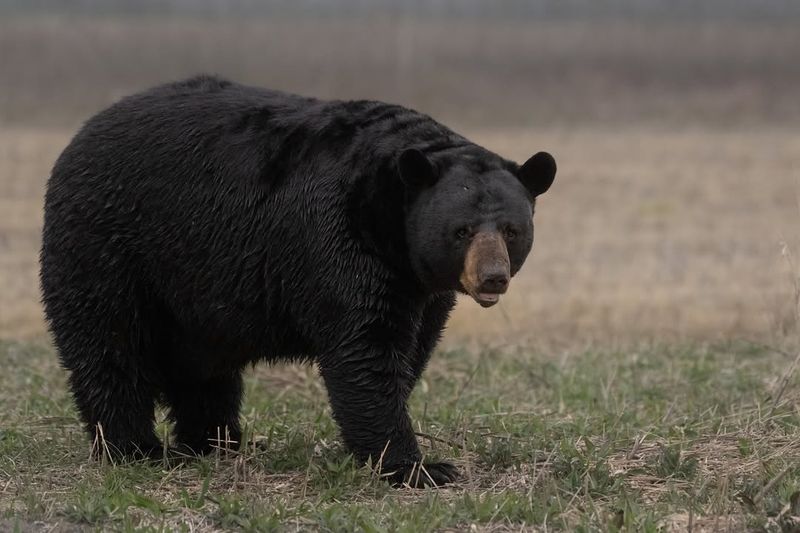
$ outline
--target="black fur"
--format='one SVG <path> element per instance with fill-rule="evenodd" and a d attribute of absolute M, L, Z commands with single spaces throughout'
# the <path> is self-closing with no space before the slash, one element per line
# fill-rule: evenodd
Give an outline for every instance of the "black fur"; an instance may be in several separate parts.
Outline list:
<path fill-rule="evenodd" d="M 517 219 L 525 235 L 514 266 L 518 269 L 530 249 L 532 196 L 513 175 L 520 167 L 475 145 L 426 116 L 398 106 L 368 101 L 328 102 L 239 85 L 203 76 L 129 96 L 88 121 L 57 160 L 47 187 L 40 279 L 47 317 L 79 411 L 91 435 L 101 424 L 106 441 L 122 454 L 154 454 L 161 446 L 152 426 L 156 401 L 169 407 L 178 443 L 198 452 L 207 452 L 221 430 L 238 442 L 243 366 L 260 360 L 307 360 L 318 364 L 346 445 L 361 460 L 382 458 L 383 470 L 396 470 L 395 481 L 405 480 L 421 456 L 405 405 L 439 338 L 455 299 L 459 248 L 447 242 L 453 227 L 467 222 L 489 194 Z M 462 188 L 473 182 L 481 195 L 445 209 L 451 189 L 438 191 L 425 175 L 416 180 L 399 179 L 398 156 L 412 148 L 408 173 L 417 165 Z M 437 484 L 453 480 L 456 471 L 444 462 L 425 466 Z M 490 188 L 480 184 L 492 175 L 499 177 Z"/>

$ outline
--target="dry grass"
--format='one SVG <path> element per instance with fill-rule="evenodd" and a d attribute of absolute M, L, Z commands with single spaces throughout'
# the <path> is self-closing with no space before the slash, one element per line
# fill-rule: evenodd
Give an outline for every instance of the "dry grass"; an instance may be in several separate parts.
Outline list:
<path fill-rule="evenodd" d="M 515 280 L 502 308 L 481 315 L 473 306 L 463 305 L 452 322 L 454 334 L 462 330 L 502 336 L 502 332 L 538 338 L 554 332 L 559 338 L 608 340 L 643 336 L 663 339 L 767 337 L 783 333 L 794 322 L 791 274 L 781 254 L 781 241 L 797 249 L 800 214 L 797 203 L 800 151 L 800 134 L 784 129 L 735 131 L 709 129 L 669 130 L 635 129 L 576 129 L 476 135 L 486 145 L 520 160 L 530 151 L 544 147 L 557 154 L 561 170 L 555 186 L 541 201 L 537 214 L 537 243 L 519 279 Z"/>
<path fill-rule="evenodd" d="M 497 344 L 534 340 L 617 340 L 649 338 L 747 338 L 765 340 L 785 334 L 793 323 L 791 278 L 780 250 L 782 240 L 797 249 L 800 212 L 796 206 L 800 133 L 779 128 L 730 131 L 709 128 L 682 130 L 633 127 L 614 130 L 584 127 L 570 128 L 481 130 L 467 131 L 476 141 L 519 161 L 535 150 L 550 149 L 561 163 L 557 182 L 538 206 L 536 244 L 527 264 L 497 308 L 482 310 L 470 301 L 462 301 L 451 322 L 448 339 L 457 343 L 472 338 Z M 66 130 L 4 128 L 0 136 L 0 337 L 30 337 L 43 333 L 36 275 L 43 189 L 50 166 L 72 134 Z"/>
<path fill-rule="evenodd" d="M 460 342 L 470 337 L 499 344 L 531 339 L 576 341 L 654 338 L 772 338 L 791 328 L 791 285 L 779 253 L 781 240 L 797 250 L 800 215 L 796 202 L 800 135 L 795 126 L 800 113 L 796 92 L 800 69 L 791 52 L 800 46 L 795 20 L 525 20 L 423 20 L 383 17 L 347 20 L 340 18 L 187 19 L 148 17 L 109 18 L 9 17 L 0 21 L 0 262 L 0 337 L 31 337 L 43 333 L 35 274 L 43 189 L 49 169 L 79 121 L 126 92 L 199 71 L 217 71 L 240 80 L 329 97 L 372 97 L 401 102 L 426 110 L 503 155 L 522 160 L 538 149 L 552 150 L 561 165 L 556 186 L 540 201 L 535 251 L 499 307 L 486 312 L 465 301 L 451 321 L 449 339 Z"/>

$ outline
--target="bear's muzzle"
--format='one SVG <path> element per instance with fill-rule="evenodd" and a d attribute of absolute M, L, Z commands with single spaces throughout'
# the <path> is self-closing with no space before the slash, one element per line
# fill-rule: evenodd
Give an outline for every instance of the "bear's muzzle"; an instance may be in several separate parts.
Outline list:
<path fill-rule="evenodd" d="M 498 302 L 500 295 L 506 292 L 510 281 L 510 262 L 506 244 L 499 231 L 482 231 L 474 235 L 465 256 L 463 271 L 459 279 L 464 290 L 478 303 L 484 307 L 490 307 Z"/>

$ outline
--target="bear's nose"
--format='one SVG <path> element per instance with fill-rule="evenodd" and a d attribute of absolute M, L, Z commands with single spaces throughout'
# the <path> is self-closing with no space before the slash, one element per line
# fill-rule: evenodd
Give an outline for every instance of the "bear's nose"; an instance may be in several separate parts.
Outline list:
<path fill-rule="evenodd" d="M 480 282 L 480 288 L 479 292 L 483 293 L 500 294 L 506 291 L 509 281 L 509 277 L 504 271 L 495 271 L 493 272 L 488 272 L 480 276 L 479 280 Z"/>

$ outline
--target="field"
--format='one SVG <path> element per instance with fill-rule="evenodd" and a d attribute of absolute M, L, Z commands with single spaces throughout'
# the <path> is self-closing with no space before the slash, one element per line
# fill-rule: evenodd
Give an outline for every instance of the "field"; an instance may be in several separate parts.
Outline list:
<path fill-rule="evenodd" d="M 412 410 L 424 451 L 431 457 L 453 458 L 465 477 L 453 488 L 434 490 L 390 489 L 366 467 L 356 468 L 339 444 L 320 380 L 310 368 L 260 369 L 248 376 L 244 421 L 249 445 L 239 454 L 206 458 L 181 466 L 138 463 L 118 465 L 89 460 L 90 447 L 81 430 L 50 348 L 39 345 L 3 343 L 0 355 L 13 372 L 0 375 L 4 404 L 0 442 L 0 510 L 6 517 L 6 529 L 14 523 L 22 531 L 47 530 L 57 524 L 69 531 L 85 527 L 118 530 L 226 530 L 420 531 L 455 530 L 518 531 L 522 529 L 654 531 L 658 530 L 741 531 L 748 527 L 796 531 L 800 482 L 800 416 L 791 355 L 747 343 L 708 345 L 651 345 L 625 351 L 593 349 L 557 353 L 519 348 L 480 350 L 447 349 L 439 352 L 412 400 Z"/>
<path fill-rule="evenodd" d="M 661 130 L 649 125 L 617 129 L 612 136 L 599 127 L 554 127 L 542 129 L 465 130 L 473 139 L 509 157 L 523 160 L 534 149 L 549 149 L 561 162 L 555 186 L 538 204 L 534 252 L 498 307 L 484 311 L 465 299 L 452 319 L 448 341 L 501 343 L 652 340 L 744 338 L 761 341 L 779 340 L 794 323 L 792 271 L 782 253 L 782 243 L 796 251 L 800 224 L 796 163 L 800 158 L 800 133 L 786 128 L 761 128 L 739 131 L 716 129 Z M 37 263 L 43 190 L 49 168 L 70 137 L 69 130 L 11 127 L 0 132 L 0 212 L 4 212 L 0 232 L 0 291 L 4 303 L 0 317 L 0 335 L 17 338 L 41 335 L 44 327 L 38 302 Z"/>
<path fill-rule="evenodd" d="M 284 530 L 435 531 L 603 530 L 790 531 L 800 528 L 800 386 L 797 369 L 798 330 L 796 282 L 800 260 L 800 138 L 797 88 L 800 70 L 790 51 L 800 49 L 796 21 L 762 23 L 700 22 L 549 21 L 530 30 L 520 23 L 453 21 L 329 21 L 175 20 L 33 17 L 0 19 L 0 348 L 0 530 Z M 260 367 L 248 373 L 244 419 L 250 444 L 239 453 L 175 465 L 92 461 L 40 313 L 37 272 L 43 192 L 49 169 L 82 119 L 125 92 L 200 70 L 211 70 L 251 82 L 330 97 L 373 97 L 402 102 L 424 109 L 483 145 L 517 161 L 545 148 L 560 161 L 557 182 L 537 206 L 535 250 L 499 305 L 487 311 L 461 300 L 441 347 L 412 399 L 421 444 L 430 456 L 454 458 L 465 477 L 452 488 L 435 490 L 390 489 L 367 468 L 354 465 L 341 447 L 321 383 L 312 367 Z M 305 54 L 285 54 L 309 42 Z"/>

